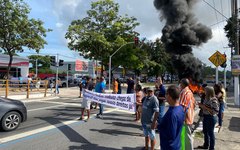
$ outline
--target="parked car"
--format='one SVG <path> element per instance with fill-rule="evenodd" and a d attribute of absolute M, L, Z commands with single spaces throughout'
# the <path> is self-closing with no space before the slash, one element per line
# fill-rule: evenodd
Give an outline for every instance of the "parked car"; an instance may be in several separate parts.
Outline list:
<path fill-rule="evenodd" d="M 11 131 L 17 129 L 21 123 L 27 120 L 27 110 L 23 102 L 16 100 L 8 99 L 1 97 L 0 98 L 0 121 L 1 119 L 0 125 L 1 129 L 5 131 Z"/>

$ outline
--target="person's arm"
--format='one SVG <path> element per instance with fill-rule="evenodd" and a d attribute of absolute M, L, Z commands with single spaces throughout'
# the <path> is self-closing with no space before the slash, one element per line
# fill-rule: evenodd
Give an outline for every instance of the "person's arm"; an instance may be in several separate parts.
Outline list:
<path fill-rule="evenodd" d="M 159 112 L 155 112 L 154 114 L 154 118 L 152 122 L 151 129 L 155 129 L 156 127 L 157 119 L 159 115 Z"/>
<path fill-rule="evenodd" d="M 151 129 L 155 129 L 156 127 L 157 119 L 159 115 L 159 104 L 157 99 L 154 95 L 155 99 L 153 104 L 154 116 L 151 127 Z"/>

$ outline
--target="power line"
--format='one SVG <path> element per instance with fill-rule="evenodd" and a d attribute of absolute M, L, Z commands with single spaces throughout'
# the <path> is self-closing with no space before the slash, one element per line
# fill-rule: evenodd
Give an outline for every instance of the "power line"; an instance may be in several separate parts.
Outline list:
<path fill-rule="evenodd" d="M 217 12 L 222 16 L 227 19 L 230 19 L 227 17 L 215 8 L 210 4 L 204 0 L 203 0 L 204 2 Z"/>

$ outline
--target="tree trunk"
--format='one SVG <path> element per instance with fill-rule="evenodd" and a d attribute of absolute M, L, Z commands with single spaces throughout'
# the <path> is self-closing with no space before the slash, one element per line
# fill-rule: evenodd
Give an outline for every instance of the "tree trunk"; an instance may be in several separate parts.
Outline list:
<path fill-rule="evenodd" d="M 10 71 L 13 59 L 13 55 L 11 54 L 9 54 L 9 58 L 10 57 L 8 66 L 6 75 L 5 76 L 6 79 L 9 79 L 10 75 Z"/>

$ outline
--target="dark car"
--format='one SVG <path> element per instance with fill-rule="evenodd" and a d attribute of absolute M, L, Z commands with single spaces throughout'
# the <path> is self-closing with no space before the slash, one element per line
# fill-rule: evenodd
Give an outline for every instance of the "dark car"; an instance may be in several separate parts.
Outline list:
<path fill-rule="evenodd" d="M 27 117 L 27 110 L 23 102 L 16 100 L 8 99 L 0 97 L 0 128 L 5 131 L 9 131 L 17 129 L 22 122 L 26 121 Z"/>

